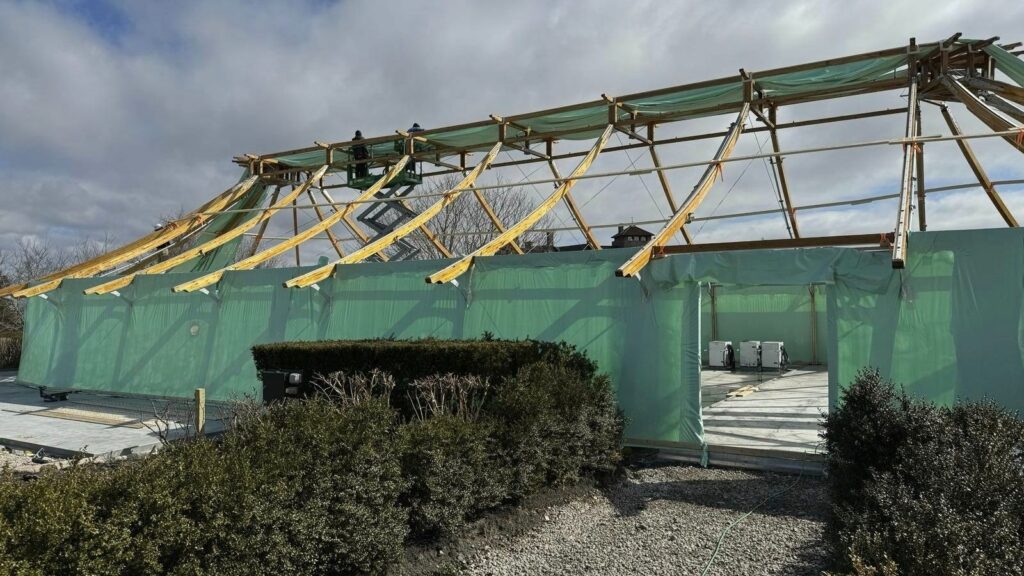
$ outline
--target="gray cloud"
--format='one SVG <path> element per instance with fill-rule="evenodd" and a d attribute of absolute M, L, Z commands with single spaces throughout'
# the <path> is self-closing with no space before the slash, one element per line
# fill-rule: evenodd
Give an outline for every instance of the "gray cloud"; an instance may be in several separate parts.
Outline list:
<path fill-rule="evenodd" d="M 417 2 L 263 3 L 188 1 L 168 3 L 112 2 L 122 25 L 113 30 L 91 23 L 62 3 L 0 2 L 0 248 L 27 235 L 69 241 L 111 233 L 123 241 L 148 231 L 160 216 L 197 205 L 238 179 L 231 155 L 307 146 L 314 140 L 346 140 L 357 127 L 370 134 L 387 133 L 416 121 L 431 126 L 484 119 L 490 113 L 513 114 L 582 100 L 735 74 L 738 67 L 755 70 L 901 45 L 911 36 L 927 42 L 961 31 L 967 36 L 1024 40 L 1024 5 L 1015 0 L 980 2 L 644 2 Z M 787 159 L 793 195 L 799 205 L 892 192 L 898 187 L 899 149 L 883 148 Z M 659 218 L 666 211 L 658 181 L 649 176 L 581 183 L 574 191 L 592 223 Z M 731 164 L 698 215 L 771 208 L 777 204 L 762 162 Z M 891 229 L 894 204 L 888 201 L 860 207 L 806 212 L 799 216 L 805 233 L 824 234 Z M 864 122 L 782 132 L 784 149 L 901 135 L 902 118 L 891 116 Z M 928 210 L 935 229 L 1000 225 L 980 188 L 936 196 Z M 782 217 L 707 222 L 699 236 L 704 241 L 785 236 Z M 926 150 L 929 184 L 960 183 L 973 178 L 954 145 L 935 145 Z M 788 120 L 903 104 L 899 93 L 793 107 L 782 112 Z M 995 140 L 975 145 L 994 178 L 1024 178 L 1019 153 Z M 667 163 L 710 158 L 717 141 L 667 147 L 661 154 Z M 723 116 L 665 127 L 681 134 L 726 127 L 732 118 Z M 672 171 L 670 179 L 678 197 L 689 191 L 700 170 Z M 1024 187 L 1006 187 L 1007 202 L 1024 215 Z M 925 109 L 925 133 L 947 132 L 935 110 Z M 628 158 L 602 158 L 595 171 L 628 167 Z M 756 153 L 758 140 L 747 134 L 737 153 Z M 986 129 L 958 110 L 965 131 Z M 648 158 L 636 151 L 635 165 L 649 166 Z M 524 174 L 512 168 L 505 176 L 518 181 Z"/>

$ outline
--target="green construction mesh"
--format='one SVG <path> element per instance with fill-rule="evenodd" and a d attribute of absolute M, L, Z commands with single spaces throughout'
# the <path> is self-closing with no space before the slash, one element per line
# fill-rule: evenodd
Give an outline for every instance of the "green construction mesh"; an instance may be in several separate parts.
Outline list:
<path fill-rule="evenodd" d="M 220 269 L 230 264 L 235 260 L 242 237 L 240 236 L 225 243 L 206 254 L 175 267 L 172 271 L 176 272 L 199 271 L 207 272 Z M 216 215 L 197 237 L 189 244 L 198 245 L 214 239 L 225 231 L 236 227 L 257 217 L 261 212 L 255 211 L 246 212 L 229 212 Z M 265 198 L 268 185 L 258 180 L 249 191 L 238 200 L 228 207 L 228 209 L 251 209 L 261 206 Z M 242 176 L 243 180 L 250 175 L 247 169 Z"/>
<path fill-rule="evenodd" d="M 1005 74 L 1020 86 L 1024 87 L 1024 61 L 1002 48 L 993 44 L 984 48 L 984 51 L 992 57 L 995 61 L 996 68 Z"/>
<path fill-rule="evenodd" d="M 888 252 L 835 248 L 683 254 L 656 259 L 641 272 L 641 280 L 616 278 L 613 271 L 632 254 L 632 249 L 483 257 L 456 284 L 426 285 L 424 276 L 443 267 L 445 260 L 347 265 L 317 289 L 285 290 L 280 284 L 306 268 L 227 272 L 216 293 L 173 294 L 169 289 L 197 273 L 141 276 L 118 295 L 82 296 L 83 289 L 103 279 L 68 279 L 46 299 L 29 300 L 19 379 L 30 384 L 169 396 L 188 396 L 195 387 L 205 387 L 213 400 L 258 394 L 258 383 L 249 350 L 252 344 L 288 340 L 390 337 L 476 338 L 489 331 L 499 338 L 532 338 L 573 343 L 587 351 L 612 378 L 629 423 L 626 435 L 635 443 L 701 444 L 700 367 L 708 285 L 714 283 L 720 296 L 719 330 L 730 339 L 784 339 L 796 360 L 804 358 L 810 345 L 809 284 L 824 290 L 824 347 L 819 349 L 828 362 L 831 401 L 863 366 L 875 366 L 918 396 L 947 404 L 959 398 L 990 398 L 1014 410 L 1024 407 L 1024 231 L 1015 229 L 912 233 L 906 270 L 893 270 Z"/>

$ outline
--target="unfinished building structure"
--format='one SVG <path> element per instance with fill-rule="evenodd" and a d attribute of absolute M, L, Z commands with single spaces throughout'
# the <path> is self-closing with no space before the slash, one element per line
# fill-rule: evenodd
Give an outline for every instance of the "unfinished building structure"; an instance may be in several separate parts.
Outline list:
<path fill-rule="evenodd" d="M 756 323 L 766 295 L 811 319 L 810 335 L 790 338 L 797 360 L 827 360 L 831 401 L 859 368 L 874 365 L 916 394 L 947 404 L 960 397 L 990 397 L 1016 409 L 1024 404 L 1024 235 L 971 146 L 975 139 L 996 138 L 1024 153 L 1024 61 L 996 39 L 970 40 L 954 37 L 896 48 L 616 97 L 515 116 L 498 116 L 468 124 L 330 143 L 278 153 L 235 157 L 245 172 L 237 184 L 177 221 L 121 248 L 38 280 L 0 290 L 1 295 L 29 299 L 19 380 L 41 386 L 184 397 L 203 386 L 214 400 L 259 393 L 249 348 L 259 342 L 352 338 L 477 338 L 487 331 L 499 337 L 569 341 L 586 350 L 613 379 L 629 423 L 627 436 L 633 445 L 702 446 L 700 370 L 702 350 L 718 321 L 711 313 L 722 290 L 734 288 L 727 306 Z M 794 205 L 786 176 L 784 157 L 866 147 L 885 147 L 902 158 L 897 210 L 871 234 L 809 237 L 801 233 L 799 213 L 837 204 Z M 770 157 L 788 238 L 696 244 L 688 229 L 696 210 L 731 162 Z M 928 232 L 925 148 L 943 142 L 957 146 L 978 180 L 951 188 L 981 188 L 1007 225 L 1005 229 Z M 596 235 L 625 222 L 596 222 L 572 193 L 593 181 L 638 173 L 657 177 L 669 217 L 642 223 L 654 232 L 642 247 L 603 249 Z M 785 150 L 779 137 L 784 130 L 884 116 L 906 127 L 902 138 Z M 474 198 L 494 226 L 484 243 L 465 253 L 453 253 L 432 229 L 432 219 L 462 196 Z M 517 240 L 562 204 L 589 247 L 585 251 L 525 254 Z M 805 103 L 889 92 L 899 107 L 783 123 L 778 111 Z M 518 221 L 502 221 L 488 203 L 490 191 L 542 184 L 552 190 Z M 265 269 L 259 266 L 314 239 L 328 241 L 337 258 L 313 266 Z M 714 157 L 678 163 L 662 163 L 658 147 L 702 140 L 719 141 Z M 551 177 L 489 185 L 478 183 L 485 171 L 532 164 L 546 167 Z M 734 117 L 724 132 L 666 136 L 664 126 L 717 115 Z M 611 172 L 589 170 L 598 158 L 632 151 L 649 154 L 650 166 Z M 925 101 L 941 106 L 950 135 L 922 135 L 919 109 Z M 768 133 L 773 148 L 756 155 L 733 155 L 742 134 Z M 982 133 L 963 133 L 945 102 L 961 106 L 991 129 Z M 694 166 L 703 170 L 687 194 L 672 189 L 667 173 Z M 292 219 L 293 236 L 273 241 L 265 233 L 274 216 Z M 421 193 L 423 181 L 456 174 L 458 183 L 438 193 Z M 426 240 L 444 259 L 421 259 L 411 235 Z M 317 220 L 301 229 L 297 214 L 311 210 Z M 250 252 L 238 254 L 243 237 L 253 238 Z M 557 161 L 575 162 L 575 169 L 563 175 Z M 349 231 L 348 245 L 337 235 L 342 226 Z M 352 191 L 352 198 L 335 198 L 338 189 Z M 501 151 L 516 151 L 516 158 L 499 159 Z M 615 146 L 614 133 L 627 139 Z"/>

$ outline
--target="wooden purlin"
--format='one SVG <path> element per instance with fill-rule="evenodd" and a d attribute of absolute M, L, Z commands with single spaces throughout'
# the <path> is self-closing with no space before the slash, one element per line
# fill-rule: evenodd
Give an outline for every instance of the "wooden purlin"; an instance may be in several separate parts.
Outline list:
<path fill-rule="evenodd" d="M 289 288 L 296 287 L 306 287 L 326 279 L 332 274 L 338 265 L 357 263 L 377 252 L 386 248 L 422 226 L 458 198 L 465 190 L 469 189 L 482 172 L 488 168 L 491 163 L 501 150 L 502 145 L 499 143 L 494 146 L 481 162 L 439 200 L 412 219 L 400 225 L 394 230 L 351 254 L 336 261 L 289 280 L 284 285 Z"/>
<path fill-rule="evenodd" d="M 654 250 L 664 246 L 681 227 L 698 207 L 712 187 L 717 177 L 721 174 L 722 164 L 713 163 L 708 165 L 697 184 L 680 207 L 658 233 L 653 236 L 651 240 L 616 271 L 616 276 L 625 277 L 635 276 L 652 258 Z M 750 104 L 745 102 L 713 159 L 718 162 L 729 157 L 734 149 L 745 126 Z"/>
<path fill-rule="evenodd" d="M 956 140 L 957 144 L 977 179 L 1004 221 L 1010 227 L 1018 227 L 1019 225 L 1012 213 L 1007 207 L 975 155 L 971 146 L 966 140 Z M 941 106 L 941 112 L 954 137 L 963 134 L 946 106 Z"/>
<path fill-rule="evenodd" d="M 606 143 L 614 129 L 613 125 L 609 124 L 588 153 L 563 183 L 528 215 L 501 234 L 473 252 L 426 279 L 427 283 L 442 283 L 454 280 L 469 269 L 475 258 L 492 255 L 510 242 L 524 233 L 555 206 L 576 183 L 576 179 L 588 170 Z"/>
<path fill-rule="evenodd" d="M 918 144 L 903 144 L 903 162 L 900 193 L 898 203 L 898 214 L 896 223 L 892 257 L 892 267 L 898 269 L 904 268 L 907 260 L 907 245 L 909 237 L 913 180 Z M 918 104 L 917 96 L 918 92 L 918 82 L 916 77 L 912 77 L 910 82 L 905 137 L 911 139 L 917 136 L 917 123 L 916 119 Z"/>
<path fill-rule="evenodd" d="M 135 241 L 110 252 L 64 270 L 39 279 L 39 284 L 30 287 L 26 284 L 11 286 L 0 291 L 0 296 L 10 295 L 17 299 L 40 295 L 57 288 L 64 278 L 80 278 L 89 277 L 145 254 L 177 239 L 194 232 L 206 226 L 212 218 L 211 212 L 219 211 L 240 198 L 251 189 L 259 177 L 253 175 L 222 193 L 187 215 Z"/>
<path fill-rule="evenodd" d="M 351 212 L 357 204 L 373 198 L 379 190 L 396 177 L 410 160 L 410 156 L 405 156 L 384 175 L 360 195 L 357 199 L 323 221 L 313 225 L 292 238 L 281 242 L 253 256 L 194 280 L 177 285 L 173 288 L 173 292 L 192 292 L 202 289 L 219 281 L 226 271 L 246 270 L 251 269 L 268 260 L 310 239 L 341 220 Z"/>
<path fill-rule="evenodd" d="M 959 101 L 964 104 L 967 109 L 990 128 L 994 131 L 999 132 L 1017 129 L 1024 133 L 1024 127 L 1009 120 L 994 111 L 957 80 L 948 76 L 943 78 L 942 82 Z M 1007 134 L 1003 139 L 1020 152 L 1024 152 L 1024 139 Z"/>
<path fill-rule="evenodd" d="M 326 172 L 328 168 L 326 164 L 316 171 L 299 187 L 291 191 L 263 210 L 258 217 L 243 222 L 237 227 L 224 231 L 219 235 L 198 246 L 189 249 L 171 258 L 154 264 L 144 269 L 89 288 L 83 292 L 88 295 L 105 294 L 126 287 L 139 275 L 161 274 L 195 258 L 209 253 L 230 241 L 241 236 L 258 225 L 267 223 L 272 216 L 280 210 L 286 209 L 297 196 L 301 194 Z M 265 228 L 261 228 L 260 236 Z"/>

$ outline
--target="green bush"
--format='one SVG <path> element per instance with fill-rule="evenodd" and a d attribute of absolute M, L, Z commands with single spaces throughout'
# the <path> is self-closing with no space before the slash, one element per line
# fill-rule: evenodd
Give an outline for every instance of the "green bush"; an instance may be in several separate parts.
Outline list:
<path fill-rule="evenodd" d="M 22 347 L 22 343 L 20 335 L 0 335 L 0 369 L 14 369 L 18 368 L 20 361 Z"/>
<path fill-rule="evenodd" d="M 459 416 L 447 414 L 424 420 L 415 421 L 403 427 L 406 448 L 403 463 L 404 473 L 411 483 L 403 499 L 410 511 L 410 525 L 412 533 L 418 540 L 456 535 L 467 520 L 502 503 L 508 496 L 507 475 L 496 456 L 491 426 L 483 422 L 473 422 Z"/>
<path fill-rule="evenodd" d="M 860 574 L 1024 574 L 1024 422 L 992 403 L 964 403 L 948 409 L 908 398 L 874 372 L 864 371 L 842 397 L 839 407 L 827 417 L 824 435 L 827 443 L 829 480 L 832 486 L 834 515 L 828 533 L 841 569 L 853 570 Z"/>
<path fill-rule="evenodd" d="M 506 464 L 512 475 L 512 496 L 521 497 L 547 485 L 560 485 L 578 481 L 582 475 L 592 474 L 603 475 L 618 468 L 623 419 L 616 407 L 610 383 L 606 377 L 582 374 L 564 365 L 537 363 L 523 368 L 500 388 L 494 400 L 486 405 L 486 412 L 497 421 L 498 438 Z"/>

